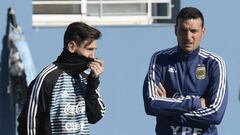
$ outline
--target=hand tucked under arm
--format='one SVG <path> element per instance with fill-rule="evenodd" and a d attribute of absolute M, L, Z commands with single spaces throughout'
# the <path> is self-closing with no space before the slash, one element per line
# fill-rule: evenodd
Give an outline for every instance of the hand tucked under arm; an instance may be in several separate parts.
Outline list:
<path fill-rule="evenodd" d="M 157 96 L 158 97 L 166 97 L 166 91 L 162 84 L 160 82 L 159 85 L 156 85 L 155 83 L 155 93 Z"/>
<path fill-rule="evenodd" d="M 200 98 L 201 104 L 201 108 L 203 108 L 207 107 L 207 100 L 203 97 Z"/>
<path fill-rule="evenodd" d="M 155 85 L 155 93 L 157 96 L 158 97 L 168 97 L 165 95 L 167 95 L 166 91 L 162 84 L 160 82 L 159 85 Z M 201 108 L 203 108 L 207 107 L 207 102 L 206 98 L 202 97 L 200 99 L 201 104 Z"/>

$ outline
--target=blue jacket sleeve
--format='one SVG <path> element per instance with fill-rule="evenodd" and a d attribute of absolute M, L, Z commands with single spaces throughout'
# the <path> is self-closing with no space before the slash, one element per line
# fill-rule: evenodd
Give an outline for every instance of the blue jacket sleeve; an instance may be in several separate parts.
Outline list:
<path fill-rule="evenodd" d="M 174 119 L 176 123 L 181 123 L 181 125 L 196 125 L 194 124 L 200 125 L 219 124 L 223 117 L 226 108 L 227 102 L 227 86 L 226 71 L 226 67 L 224 61 L 218 56 L 212 63 L 210 67 L 212 68 L 209 71 L 210 80 L 204 97 L 207 101 L 207 107 L 201 109 L 200 101 L 199 97 L 191 96 L 191 95 L 177 99 L 173 98 L 160 98 L 155 95 L 154 90 L 154 85 L 155 85 L 162 81 L 161 76 L 158 75 L 161 73 L 161 69 L 155 63 L 153 59 L 151 63 L 148 74 L 144 82 L 144 86 L 143 90 L 145 109 L 147 114 L 157 116 L 162 116 L 171 115 Z"/>
<path fill-rule="evenodd" d="M 161 67 L 156 64 L 156 56 L 154 55 L 153 54 L 150 64 L 149 68 L 148 73 L 145 79 L 143 89 L 143 96 L 144 100 L 145 110 L 148 115 L 158 116 L 159 115 L 174 115 L 186 113 L 196 110 L 200 108 L 201 108 L 200 102 L 200 98 L 196 96 L 191 96 L 191 95 L 184 97 L 179 98 L 175 98 L 159 97 L 155 95 L 155 86 L 159 84 L 159 83 L 163 81 L 161 75 Z"/>
<path fill-rule="evenodd" d="M 154 93 L 154 89 L 148 88 L 149 87 L 150 87 L 148 83 L 149 83 L 147 78 L 146 76 L 145 82 L 143 88 L 143 92 L 144 100 L 145 110 L 148 115 L 151 115 L 156 116 L 164 114 L 165 115 L 174 115 L 191 112 L 191 111 L 199 109 L 201 106 L 199 97 L 194 96 L 190 96 L 179 98 L 172 98 L 160 97 L 156 97 Z"/>
<path fill-rule="evenodd" d="M 195 111 L 192 111 L 188 113 L 185 113 L 180 116 L 180 120 L 183 124 L 187 124 L 187 125 L 196 123 L 201 124 L 220 124 L 224 115 L 227 104 L 228 97 L 226 73 L 226 67 L 224 61 L 220 58 L 218 57 L 212 66 L 211 65 L 212 69 L 210 73 L 211 78 L 210 80 L 209 87 L 206 94 L 206 97 L 204 97 L 207 101 L 207 107 L 205 108 L 201 108 Z"/>

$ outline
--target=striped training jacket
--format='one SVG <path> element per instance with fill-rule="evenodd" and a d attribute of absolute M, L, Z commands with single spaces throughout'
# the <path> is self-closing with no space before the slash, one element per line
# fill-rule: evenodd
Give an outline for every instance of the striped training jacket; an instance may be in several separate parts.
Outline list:
<path fill-rule="evenodd" d="M 219 56 L 200 47 L 191 53 L 185 53 L 177 46 L 154 53 L 151 59 L 149 69 L 144 82 L 143 91 L 145 110 L 148 115 L 156 116 L 156 126 L 155 131 L 157 135 L 217 135 L 217 129 L 215 125 L 220 123 L 224 115 L 227 103 L 227 90 L 226 67 L 224 60 Z M 160 85 L 161 82 L 166 91 L 168 97 L 160 97 L 156 95 L 155 87 Z M 201 97 L 205 98 L 207 102 L 207 107 L 202 108 L 200 99 Z"/>
<path fill-rule="evenodd" d="M 30 84 L 27 96 L 27 101 L 18 119 L 19 124 L 18 129 L 19 135 L 89 135 L 89 123 L 95 123 L 103 117 L 105 111 L 105 107 L 99 94 L 99 79 L 93 80 L 91 88 L 92 89 L 90 94 L 86 94 L 89 89 L 87 91 L 87 79 L 88 75 L 86 73 L 82 73 L 78 75 L 72 76 L 68 74 L 62 70 L 57 66 L 55 64 L 51 64 L 41 71 L 38 75 L 34 81 Z"/>

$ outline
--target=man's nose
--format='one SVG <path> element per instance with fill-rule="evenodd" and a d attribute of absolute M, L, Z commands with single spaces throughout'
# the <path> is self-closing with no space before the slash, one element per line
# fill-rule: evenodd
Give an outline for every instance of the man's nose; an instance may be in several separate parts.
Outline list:
<path fill-rule="evenodd" d="M 192 34 L 191 31 L 187 31 L 186 33 L 186 37 L 187 39 L 191 39 L 192 38 Z"/>
<path fill-rule="evenodd" d="M 90 53 L 89 56 L 89 58 L 95 58 L 95 53 Z"/>

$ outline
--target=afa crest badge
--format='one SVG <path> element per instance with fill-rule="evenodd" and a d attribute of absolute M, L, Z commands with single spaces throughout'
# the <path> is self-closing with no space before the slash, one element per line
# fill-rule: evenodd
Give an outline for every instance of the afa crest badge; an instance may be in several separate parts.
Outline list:
<path fill-rule="evenodd" d="M 201 80 L 206 78 L 206 68 L 204 64 L 199 65 L 201 64 L 199 64 L 196 70 L 196 75 L 197 79 L 200 79 Z"/>

